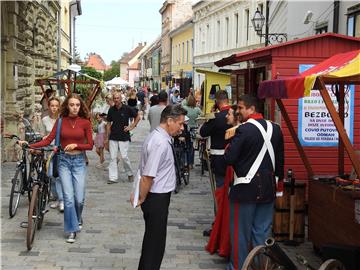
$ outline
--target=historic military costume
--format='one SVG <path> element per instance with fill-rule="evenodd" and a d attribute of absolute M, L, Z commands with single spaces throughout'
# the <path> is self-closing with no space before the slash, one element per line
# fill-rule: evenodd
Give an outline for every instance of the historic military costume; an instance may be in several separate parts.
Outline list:
<path fill-rule="evenodd" d="M 226 123 L 226 116 L 230 106 L 225 106 L 220 109 L 220 112 L 216 113 L 214 118 L 207 121 L 203 125 L 200 129 L 200 135 L 203 137 L 210 137 L 211 143 L 210 151 L 211 169 L 215 176 L 216 183 L 216 187 L 219 188 L 223 186 L 226 168 L 226 163 L 224 159 L 224 149 L 226 144 L 225 137 L 225 133 L 227 129 L 232 127 Z"/>
<path fill-rule="evenodd" d="M 264 243 L 265 239 L 269 236 L 273 217 L 273 210 L 276 191 L 276 178 L 283 179 L 284 150 L 283 141 L 283 136 L 280 128 L 277 124 L 264 120 L 261 114 L 256 113 L 249 115 L 249 120 L 238 128 L 235 135 L 225 153 L 224 157 L 227 163 L 232 165 L 234 170 L 234 183 L 231 188 L 229 196 L 230 202 L 230 228 L 232 249 L 231 256 L 231 261 L 227 269 L 241 269 L 243 263 L 248 253 L 248 248 L 256 246 Z"/>

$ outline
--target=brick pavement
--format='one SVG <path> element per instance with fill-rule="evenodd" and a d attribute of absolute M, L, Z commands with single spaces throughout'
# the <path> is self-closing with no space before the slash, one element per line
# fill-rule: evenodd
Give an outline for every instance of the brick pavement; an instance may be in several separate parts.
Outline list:
<path fill-rule="evenodd" d="M 10 185 L 10 180 L 14 172 L 15 163 L 2 163 L 1 200 L 1 263 L 2 269 L 47 269 L 123 269 L 130 270 L 137 269 L 144 227 L 141 209 L 132 209 L 128 200 L 132 185 L 125 181 L 126 177 L 120 168 L 121 183 L 110 185 L 106 184 L 108 177 L 108 172 L 94 167 L 98 159 L 93 151 L 88 154 L 90 161 L 87 180 L 86 203 L 84 214 L 84 224 L 82 232 L 78 236 L 75 244 L 65 244 L 63 232 L 63 215 L 52 209 L 46 214 L 43 228 L 36 234 L 32 251 L 27 253 L 25 240 L 26 230 L 19 226 L 20 222 L 27 219 L 27 202 L 23 196 L 17 215 L 12 219 L 8 219 L 8 205 Z M 225 269 L 225 260 L 216 255 L 210 255 L 203 249 L 208 239 L 202 236 L 202 231 L 207 228 L 213 219 L 212 200 L 207 177 L 201 177 L 199 168 L 195 167 L 191 172 L 190 184 L 181 190 L 180 193 L 172 196 L 169 213 L 168 232 L 166 251 L 162 265 L 162 269 Z M 149 129 L 147 121 L 142 121 L 134 133 L 129 155 L 133 165 L 133 170 L 137 168 L 141 144 Z M 293 259 L 296 253 L 304 255 L 316 268 L 320 261 L 313 253 L 311 243 L 307 242 L 296 248 L 286 246 L 286 251 Z"/>

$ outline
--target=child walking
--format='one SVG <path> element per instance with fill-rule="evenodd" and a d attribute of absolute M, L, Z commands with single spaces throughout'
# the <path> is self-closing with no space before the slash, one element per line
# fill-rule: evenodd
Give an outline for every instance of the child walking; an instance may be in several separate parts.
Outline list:
<path fill-rule="evenodd" d="M 96 131 L 97 131 L 96 136 L 94 142 L 96 148 L 96 152 L 99 156 L 100 159 L 98 164 L 95 166 L 98 168 L 102 168 L 104 164 L 104 143 L 105 133 L 106 123 L 103 118 L 106 114 L 102 113 L 101 114 L 97 113 L 96 116 L 96 120 L 98 121 Z"/>

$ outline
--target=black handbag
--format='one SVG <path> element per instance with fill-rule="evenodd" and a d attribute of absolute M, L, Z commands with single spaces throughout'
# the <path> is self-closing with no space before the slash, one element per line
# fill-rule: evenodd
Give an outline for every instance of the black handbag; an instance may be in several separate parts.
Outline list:
<path fill-rule="evenodd" d="M 52 159 L 53 163 L 53 169 L 52 176 L 56 178 L 57 177 L 59 177 L 58 164 L 59 166 L 59 158 L 60 140 L 60 136 L 62 120 L 61 116 L 58 120 L 57 128 L 56 133 L 55 142 L 55 146 L 58 148 L 54 155 Z"/>

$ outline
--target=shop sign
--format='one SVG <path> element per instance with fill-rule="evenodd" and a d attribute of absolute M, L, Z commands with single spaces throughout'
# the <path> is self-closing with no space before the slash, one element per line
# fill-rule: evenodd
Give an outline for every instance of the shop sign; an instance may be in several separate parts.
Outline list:
<path fill-rule="evenodd" d="M 312 90 L 310 96 L 302 98 L 298 100 L 298 136 L 302 146 L 314 146 L 321 147 L 338 146 L 338 133 L 330 115 L 322 98 L 319 90 Z M 344 85 L 345 96 L 344 113 L 345 113 L 344 126 L 351 143 L 353 143 L 353 133 L 354 89 L 354 85 Z M 338 103 L 335 95 L 333 92 L 335 86 L 326 85 L 327 90 L 336 109 L 338 109 Z M 300 73 L 312 67 L 314 65 L 300 65 L 299 68 Z"/>

